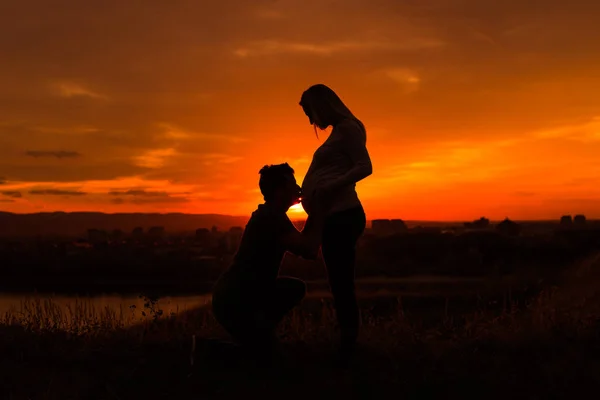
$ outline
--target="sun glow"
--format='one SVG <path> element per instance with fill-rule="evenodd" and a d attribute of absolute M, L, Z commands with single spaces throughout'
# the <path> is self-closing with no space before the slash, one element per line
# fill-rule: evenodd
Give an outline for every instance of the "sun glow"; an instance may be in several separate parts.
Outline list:
<path fill-rule="evenodd" d="M 290 207 L 289 212 L 295 214 L 304 213 L 304 210 L 301 204 L 301 202 Z"/>

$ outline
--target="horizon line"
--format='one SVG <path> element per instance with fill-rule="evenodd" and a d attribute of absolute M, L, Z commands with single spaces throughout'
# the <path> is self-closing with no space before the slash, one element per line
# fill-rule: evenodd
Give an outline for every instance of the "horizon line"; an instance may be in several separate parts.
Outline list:
<path fill-rule="evenodd" d="M 248 218 L 248 215 L 223 214 L 219 213 L 200 213 L 178 212 L 114 212 L 92 211 L 42 211 L 26 213 L 19 213 L 0 210 L 0 214 L 25 215 L 48 214 L 76 214 L 80 213 L 114 215 L 139 215 L 143 214 L 150 215 L 179 215 L 202 216 L 230 217 L 233 218 Z M 566 216 L 586 215 L 584 214 L 564 214 L 559 217 L 538 218 L 526 219 L 513 219 L 508 217 L 497 219 L 489 218 L 484 216 L 477 217 L 470 219 L 441 219 L 437 220 L 433 219 L 405 219 L 396 217 L 372 218 L 367 218 L 367 221 L 380 220 L 401 220 L 404 222 L 428 222 L 459 223 L 476 221 L 481 218 L 485 218 L 492 222 L 505 220 L 507 218 L 512 221 L 529 222 L 539 222 L 560 221 L 561 217 Z M 306 217 L 301 218 L 295 217 L 289 217 L 293 221 L 304 221 Z M 600 218 L 590 218 L 586 217 L 586 221 L 598 221 Z"/>

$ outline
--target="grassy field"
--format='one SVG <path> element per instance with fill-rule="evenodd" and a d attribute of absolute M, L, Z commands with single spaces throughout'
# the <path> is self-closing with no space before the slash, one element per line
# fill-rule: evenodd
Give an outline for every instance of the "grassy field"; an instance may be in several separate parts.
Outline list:
<path fill-rule="evenodd" d="M 592 394 L 600 377 L 600 282 L 600 258 L 596 256 L 572 267 L 559 288 L 547 288 L 524 304 L 509 304 L 493 308 L 478 306 L 471 309 L 453 310 L 441 305 L 434 310 L 407 307 L 400 299 L 362 309 L 363 328 L 360 348 L 354 363 L 344 370 L 333 366 L 335 331 L 334 315 L 329 303 L 315 299 L 308 301 L 285 320 L 280 332 L 287 357 L 286 366 L 274 369 L 260 368 L 239 356 L 236 351 L 213 340 L 226 338 L 207 310 L 196 310 L 174 315 L 162 315 L 151 300 L 144 309 L 133 309 L 126 313 L 94 309 L 81 303 L 70 309 L 61 308 L 48 301 L 28 303 L 22 312 L 5 314 L 0 329 L 0 397 L 10 399 L 195 399 L 218 398 L 339 398 L 447 398 L 467 395 L 476 398 L 571 398 Z M 131 328 L 131 319 L 142 319 L 142 311 L 151 318 Z"/>

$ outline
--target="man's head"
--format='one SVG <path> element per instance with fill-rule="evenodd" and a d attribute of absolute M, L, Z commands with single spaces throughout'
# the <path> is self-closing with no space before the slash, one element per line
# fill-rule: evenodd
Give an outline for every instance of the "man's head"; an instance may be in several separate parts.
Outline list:
<path fill-rule="evenodd" d="M 259 172 L 260 176 L 259 185 L 262 194 L 266 202 L 271 203 L 275 205 L 280 206 L 286 210 L 293 205 L 299 203 L 300 200 L 301 190 L 294 176 L 294 171 L 287 163 L 275 165 L 265 165 Z"/>

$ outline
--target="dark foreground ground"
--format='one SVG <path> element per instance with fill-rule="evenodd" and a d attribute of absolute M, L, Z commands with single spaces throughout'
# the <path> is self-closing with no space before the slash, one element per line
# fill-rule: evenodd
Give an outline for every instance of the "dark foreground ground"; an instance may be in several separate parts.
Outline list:
<path fill-rule="evenodd" d="M 211 338 L 226 338 L 205 310 L 170 316 L 159 316 L 152 304 L 144 311 L 157 317 L 155 321 L 131 328 L 123 327 L 114 315 L 107 312 L 83 313 L 68 320 L 56 310 L 39 308 L 26 314 L 6 316 L 0 332 L 0 398 L 15 399 L 159 399 L 254 398 L 415 398 L 513 398 L 540 399 L 596 396 L 600 380 L 600 292 L 597 280 L 600 276 L 600 258 L 594 257 L 573 268 L 560 288 L 549 288 L 520 304 L 494 309 L 480 305 L 475 309 L 452 310 L 442 305 L 436 309 L 408 308 L 400 300 L 363 308 L 363 332 L 361 348 L 354 363 L 344 370 L 333 365 L 334 320 L 330 305 L 312 300 L 291 315 L 280 329 L 288 359 L 287 366 L 270 369 L 258 367 L 243 359 L 236 351 L 220 344 Z"/>

